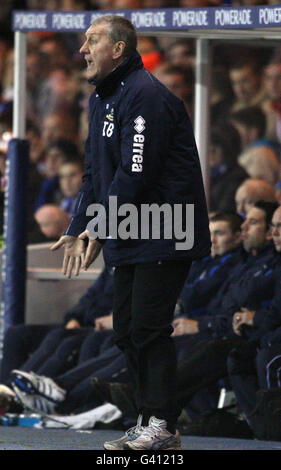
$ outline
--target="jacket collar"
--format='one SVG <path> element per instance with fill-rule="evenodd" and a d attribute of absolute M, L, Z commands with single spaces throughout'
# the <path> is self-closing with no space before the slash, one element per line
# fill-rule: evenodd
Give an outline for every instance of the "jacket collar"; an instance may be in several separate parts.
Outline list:
<path fill-rule="evenodd" d="M 101 81 L 96 84 L 96 91 L 99 96 L 103 97 L 111 95 L 117 87 L 121 81 L 128 75 L 135 70 L 143 68 L 143 63 L 141 57 L 137 51 L 136 51 L 128 57 L 115 69 Z M 90 84 L 94 84 L 90 79 L 89 81 Z"/>
<path fill-rule="evenodd" d="M 269 241 L 260 247 L 251 251 L 249 254 L 249 256 L 256 257 L 257 255 L 262 256 L 266 255 L 275 254 L 276 253 L 274 245 L 272 241 Z"/>

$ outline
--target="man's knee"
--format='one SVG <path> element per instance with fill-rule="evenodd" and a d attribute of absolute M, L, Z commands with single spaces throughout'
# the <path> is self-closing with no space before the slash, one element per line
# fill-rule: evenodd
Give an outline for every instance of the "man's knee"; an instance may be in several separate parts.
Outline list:
<path fill-rule="evenodd" d="M 41 344 L 41 346 L 45 348 L 46 347 L 51 349 L 57 347 L 60 343 L 66 336 L 68 330 L 67 330 L 62 327 L 58 328 L 56 328 L 48 333 L 47 334 L 43 340 Z"/>

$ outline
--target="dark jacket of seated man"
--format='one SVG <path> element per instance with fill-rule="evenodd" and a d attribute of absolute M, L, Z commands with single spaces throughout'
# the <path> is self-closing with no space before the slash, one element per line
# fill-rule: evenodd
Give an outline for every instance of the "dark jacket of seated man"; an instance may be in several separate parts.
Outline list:
<path fill-rule="evenodd" d="M 236 266 L 222 285 L 214 299 L 209 303 L 206 314 L 200 317 L 196 320 L 189 319 L 185 319 L 185 324 L 181 330 L 181 334 L 201 334 L 198 336 L 207 338 L 221 338 L 234 335 L 232 324 L 232 318 L 235 312 L 240 311 L 244 308 L 256 310 L 269 305 L 274 295 L 274 289 L 275 277 L 274 270 L 278 268 L 281 264 L 280 257 L 275 249 L 271 239 L 271 230 L 270 225 L 273 214 L 277 206 L 273 203 L 258 202 L 248 213 L 246 221 L 242 224 L 242 233 L 244 253 L 244 258 Z M 177 321 L 175 321 L 175 335 L 177 335 Z"/>
<path fill-rule="evenodd" d="M 211 217 L 209 225 L 212 245 L 211 250 L 211 255 L 200 260 L 194 261 L 192 265 L 184 286 L 181 292 L 179 301 L 182 307 L 182 314 L 191 318 L 195 318 L 206 313 L 206 309 L 208 304 L 214 296 L 232 269 L 241 259 L 241 226 L 244 220 L 238 214 L 232 213 L 221 213 Z"/>

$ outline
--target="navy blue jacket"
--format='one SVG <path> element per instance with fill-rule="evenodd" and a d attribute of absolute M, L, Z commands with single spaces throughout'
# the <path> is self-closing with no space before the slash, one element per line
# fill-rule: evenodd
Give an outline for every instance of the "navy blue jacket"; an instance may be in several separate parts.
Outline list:
<path fill-rule="evenodd" d="M 275 286 L 274 295 L 271 303 L 268 308 L 260 309 L 255 312 L 253 327 L 245 330 L 246 335 L 252 339 L 258 341 L 262 348 L 269 347 L 275 344 L 281 344 L 281 266 L 280 268 L 275 270 Z M 281 257 L 280 253 L 278 257 Z"/>
<path fill-rule="evenodd" d="M 236 248 L 221 256 L 209 257 L 199 260 L 193 262 L 189 273 L 180 295 L 180 298 L 183 305 L 184 314 L 190 318 L 196 318 L 207 313 L 207 307 L 211 300 L 216 294 L 220 287 L 236 265 L 241 261 L 241 248 Z"/>
<path fill-rule="evenodd" d="M 257 254 L 248 254 L 245 259 L 234 268 L 214 299 L 209 305 L 207 315 L 199 318 L 199 330 L 201 334 L 204 331 L 214 338 L 218 338 L 226 336 L 230 336 L 234 334 L 232 327 L 232 318 L 234 313 L 238 311 L 243 307 L 251 310 L 255 310 L 269 306 L 274 296 L 275 280 L 275 269 L 280 268 L 280 257 L 271 244 L 259 250 Z"/>
<path fill-rule="evenodd" d="M 112 312 L 113 306 L 114 275 L 114 269 L 106 267 L 104 269 L 97 279 L 80 299 L 78 303 L 67 312 L 64 319 L 65 325 L 69 320 L 75 319 L 79 322 L 81 326 L 94 326 L 96 317 L 97 318 L 108 315 Z"/>
<path fill-rule="evenodd" d="M 175 96 L 144 68 L 139 54 L 135 52 L 101 82 L 97 86 L 90 98 L 90 109 L 89 132 L 85 147 L 86 155 L 83 182 L 75 213 L 65 234 L 76 236 L 85 230 L 90 218 L 86 216 L 87 207 L 93 203 L 100 203 L 108 210 L 109 196 L 117 196 L 118 209 L 124 203 L 132 203 L 140 210 L 141 205 L 155 203 L 160 206 L 165 203 L 174 204 L 195 204 L 194 243 L 192 250 L 175 250 L 175 238 L 164 240 L 162 231 L 160 239 L 131 239 L 125 240 L 113 238 L 98 238 L 104 244 L 103 253 L 106 264 L 112 266 L 168 259 L 197 259 L 208 255 L 210 251 L 210 238 L 208 217 L 199 159 L 191 124 L 182 101 Z M 189 228 L 192 221 L 186 221 Z"/>

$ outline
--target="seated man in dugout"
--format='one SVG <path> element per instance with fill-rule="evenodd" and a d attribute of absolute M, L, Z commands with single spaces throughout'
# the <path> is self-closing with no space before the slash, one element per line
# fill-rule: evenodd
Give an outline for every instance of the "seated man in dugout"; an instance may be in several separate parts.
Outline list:
<path fill-rule="evenodd" d="M 280 208 L 275 204 L 259 202 L 250 210 L 242 227 L 243 241 L 246 259 L 234 268 L 230 283 L 226 282 L 223 287 L 229 286 L 225 290 L 221 309 L 228 306 L 229 313 L 223 312 L 215 318 L 205 316 L 206 327 L 211 333 L 210 338 L 199 342 L 191 349 L 187 358 L 179 362 L 177 376 L 178 389 L 177 394 L 177 399 L 179 410 L 187 407 L 196 394 L 206 387 L 216 385 L 218 380 L 227 377 L 228 371 L 227 366 L 229 353 L 235 348 L 242 350 L 241 365 L 247 357 L 242 351 L 253 350 L 253 341 L 258 348 L 268 336 L 267 332 L 280 326 L 280 313 L 276 315 L 274 325 L 267 317 L 267 311 L 276 295 L 280 299 L 280 282 L 276 284 L 276 280 L 280 274 L 281 261 L 280 254 L 280 229 L 277 236 L 276 224 L 279 224 Z M 96 378 L 93 383 L 96 393 L 103 393 L 104 399 L 116 405 L 123 411 L 133 408 L 133 395 L 128 385 L 122 384 L 108 384 Z M 241 318 L 248 328 L 242 331 L 236 328 Z M 272 233 L 271 219 L 275 227 Z M 273 232 L 274 245 L 270 240 Z M 193 321 L 186 319 L 187 324 Z M 256 312 L 255 316 L 248 312 Z M 254 319 L 251 323 L 249 318 Z"/>
<path fill-rule="evenodd" d="M 233 315 L 242 308 L 257 309 L 270 302 L 274 294 L 275 276 L 275 270 L 280 268 L 280 259 L 271 241 L 271 224 L 272 216 L 278 205 L 273 203 L 267 203 L 260 201 L 249 212 L 246 220 L 242 225 L 243 246 L 245 251 L 243 258 L 234 268 L 215 296 L 216 302 L 210 302 L 207 313 L 196 320 L 190 319 L 185 319 L 185 330 L 180 332 L 185 336 L 186 343 L 195 339 L 195 344 L 189 346 L 189 352 L 185 359 L 179 362 L 177 378 L 178 387 L 177 398 L 180 413 L 182 408 L 186 407 L 197 392 L 211 385 L 216 385 L 217 380 L 227 375 L 227 357 L 230 351 L 237 345 L 248 340 L 235 334 L 232 323 Z M 45 391 L 44 399 L 54 402 L 53 397 L 56 390 L 61 391 L 61 387 L 53 380 L 51 390 L 44 386 L 46 378 L 16 371 L 11 375 L 17 382 L 17 388 L 23 381 L 23 392 L 27 393 L 26 383 L 29 384 L 34 393 L 33 397 L 40 397 L 42 387 Z M 103 386 L 102 401 L 110 401 L 110 384 L 101 384 L 98 378 L 94 383 L 92 394 L 97 395 Z M 72 390 L 68 390 L 63 400 L 58 400 L 57 406 L 62 407 Z M 88 379 L 96 376 L 88 370 Z M 84 389 L 79 401 L 86 397 Z M 130 393 L 128 399 L 132 402 L 134 394 Z M 92 396 L 88 388 L 87 397 Z M 253 334 L 257 333 L 255 328 Z"/>
<path fill-rule="evenodd" d="M 186 339 L 181 336 L 182 332 L 185 331 L 186 318 L 196 319 L 206 314 L 209 303 L 216 294 L 218 290 L 227 277 L 231 274 L 233 269 L 241 260 L 242 245 L 241 228 L 243 221 L 242 217 L 234 213 L 221 213 L 210 218 L 210 231 L 212 244 L 211 255 L 193 263 L 179 298 L 175 315 L 174 326 L 175 330 L 174 336 L 180 360 L 184 351 L 186 351 Z"/>

